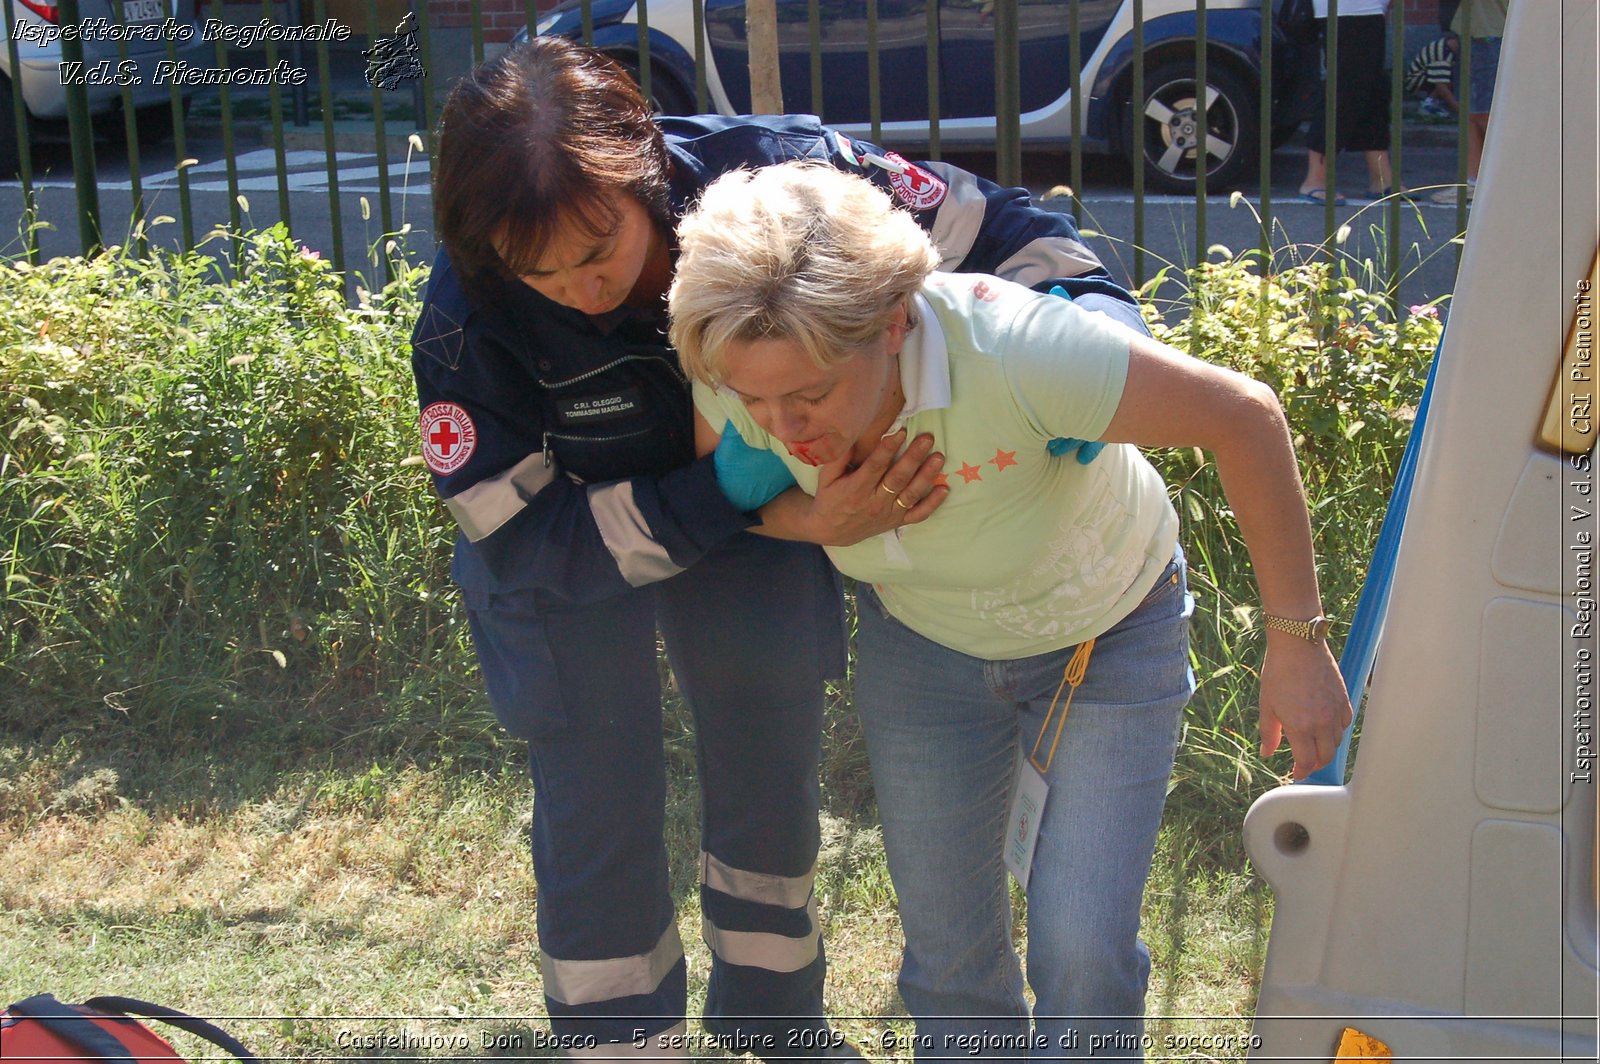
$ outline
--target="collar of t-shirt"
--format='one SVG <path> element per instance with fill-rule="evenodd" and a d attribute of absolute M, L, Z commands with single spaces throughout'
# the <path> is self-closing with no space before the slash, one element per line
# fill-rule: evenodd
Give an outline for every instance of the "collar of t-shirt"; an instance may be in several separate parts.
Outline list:
<path fill-rule="evenodd" d="M 900 355 L 900 371 L 905 403 L 900 413 L 884 435 L 889 436 L 899 431 L 912 416 L 926 411 L 948 408 L 951 404 L 949 353 L 942 327 L 929 302 L 919 293 L 913 295 L 914 316 L 917 324 L 906 332 Z"/>

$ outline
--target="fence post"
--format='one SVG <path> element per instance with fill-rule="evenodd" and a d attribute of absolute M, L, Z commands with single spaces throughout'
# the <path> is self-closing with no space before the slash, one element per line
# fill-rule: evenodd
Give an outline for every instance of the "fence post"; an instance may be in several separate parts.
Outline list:
<path fill-rule="evenodd" d="M 1208 256 L 1206 204 L 1209 161 L 1209 110 L 1210 104 L 1208 60 L 1208 30 L 1206 0 L 1197 0 L 1196 72 L 1196 182 L 1195 187 L 1196 205 L 1196 271 L 1201 270 Z M 1199 331 L 1191 330 L 1192 337 Z"/>
<path fill-rule="evenodd" d="M 346 269 L 339 188 L 336 138 L 334 128 L 332 82 L 328 43 L 325 39 L 318 39 L 316 46 L 328 184 L 330 232 L 334 269 L 342 274 Z M 324 25 L 327 21 L 325 0 L 314 0 L 314 16 L 317 23 Z"/>
<path fill-rule="evenodd" d="M 101 228 L 93 144 L 86 87 L 78 80 L 68 81 L 64 76 L 81 248 L 85 256 L 93 254 L 101 245 Z M 77 35 L 64 35 L 61 41 L 63 67 L 82 69 L 84 60 L 82 41 Z M 61 0 L 59 20 L 63 26 L 78 26 L 82 20 L 78 0 Z"/>
<path fill-rule="evenodd" d="M 17 150 L 18 174 L 22 187 L 25 206 L 25 226 L 24 241 L 29 262 L 36 265 L 41 260 L 36 228 L 37 202 L 32 182 L 32 165 L 30 136 L 31 122 L 20 88 L 13 82 L 9 102 L 0 101 L 0 106 L 10 106 L 12 113 L 12 144 L 2 146 L 6 149 L 14 146 Z M 20 70 L 18 45 L 14 35 L 8 34 L 6 42 L 11 70 Z M 7 25 L 15 25 L 14 0 L 3 0 Z"/>
<path fill-rule="evenodd" d="M 996 169 L 998 182 L 1004 186 L 1021 185 L 1020 118 L 1020 78 L 1018 44 L 1019 33 L 1017 0 L 997 0 L 994 10 L 995 30 L 996 108 Z"/>
<path fill-rule="evenodd" d="M 1145 236 L 1145 117 L 1143 111 L 1145 100 L 1145 60 L 1144 11 L 1143 0 L 1133 0 L 1133 38 L 1134 42 L 1132 95 L 1130 105 L 1130 129 L 1134 198 L 1134 244 L 1132 285 L 1135 290 L 1142 286 L 1144 278 Z"/>

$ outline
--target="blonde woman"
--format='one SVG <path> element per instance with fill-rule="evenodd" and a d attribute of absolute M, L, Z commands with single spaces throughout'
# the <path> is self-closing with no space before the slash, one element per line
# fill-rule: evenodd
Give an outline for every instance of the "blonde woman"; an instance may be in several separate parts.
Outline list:
<path fill-rule="evenodd" d="M 1329 761 L 1350 718 L 1349 701 L 1326 643 L 1306 508 L 1284 414 L 1266 386 L 1188 357 L 1064 300 L 987 277 L 935 273 L 936 256 L 914 221 L 861 179 L 812 165 L 791 164 L 719 178 L 679 229 L 681 253 L 670 294 L 671 338 L 695 379 L 701 450 L 711 452 L 729 422 L 749 445 L 782 459 L 804 492 L 814 492 L 867 459 L 886 437 L 931 433 L 945 463 L 939 481 L 907 485 L 896 505 L 909 511 L 937 492 L 948 496 L 928 520 L 827 552 L 840 570 L 858 580 L 859 656 L 854 693 L 864 725 L 906 940 L 899 987 L 917 1023 L 919 1057 L 1139 1055 L 1149 955 L 1137 937 L 1139 909 L 1191 677 L 1187 662 L 1189 597 L 1167 488 L 1136 446 L 1198 445 L 1212 450 L 1256 569 L 1264 612 L 1273 617 L 1261 688 L 1261 745 L 1271 752 L 1287 734 L 1299 776 Z M 1028 875 L 1028 981 L 1037 999 L 1031 1026 L 1020 964 L 1011 946 L 1006 864 L 1008 795 L 1034 774 L 1047 786 Z M 1088 466 L 1052 454 L 1051 442 L 1067 436 L 1112 443 Z M 816 536 L 777 520 L 769 533 Z"/>

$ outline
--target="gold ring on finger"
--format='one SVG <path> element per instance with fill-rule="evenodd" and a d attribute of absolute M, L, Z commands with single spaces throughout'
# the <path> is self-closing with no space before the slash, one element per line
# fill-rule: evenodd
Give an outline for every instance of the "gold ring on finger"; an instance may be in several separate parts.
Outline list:
<path fill-rule="evenodd" d="M 880 489 L 884 492 L 898 497 L 899 491 L 888 486 L 886 481 L 884 481 L 880 483 Z"/>
<path fill-rule="evenodd" d="M 912 507 L 908 504 L 897 494 L 894 501 L 897 506 L 909 511 Z"/>

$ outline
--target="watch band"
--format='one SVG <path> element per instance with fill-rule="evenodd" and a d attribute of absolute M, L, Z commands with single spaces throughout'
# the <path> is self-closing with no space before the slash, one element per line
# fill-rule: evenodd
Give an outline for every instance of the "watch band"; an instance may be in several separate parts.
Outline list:
<path fill-rule="evenodd" d="M 1331 619 L 1322 615 L 1306 620 L 1296 620 L 1263 613 L 1265 627 L 1279 630 L 1311 642 L 1324 642 Z"/>

